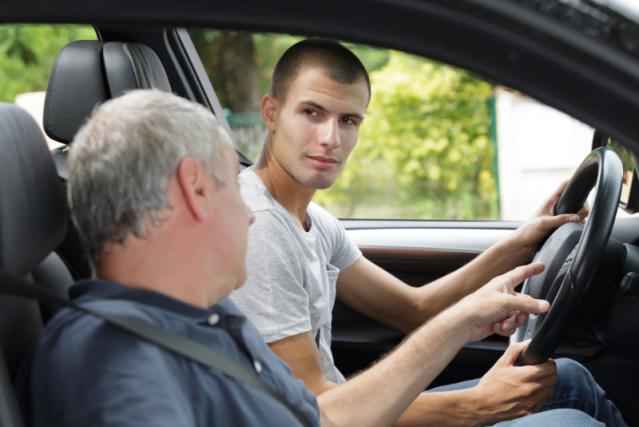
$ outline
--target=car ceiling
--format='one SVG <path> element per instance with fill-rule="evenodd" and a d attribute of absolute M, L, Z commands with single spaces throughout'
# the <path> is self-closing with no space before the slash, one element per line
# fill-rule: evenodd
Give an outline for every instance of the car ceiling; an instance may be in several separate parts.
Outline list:
<path fill-rule="evenodd" d="M 563 111 L 639 150 L 639 61 L 637 57 L 617 49 L 573 26 L 562 25 L 555 19 L 531 9 L 531 1 L 519 2 L 504 0 L 444 1 L 388 0 L 329 0 L 321 2 L 302 0 L 280 0 L 276 3 L 253 0 L 216 1 L 212 0 L 156 0 L 152 2 L 105 0 L 51 0 L 45 3 L 34 0 L 5 0 L 0 7 L 0 20 L 4 22 L 71 22 L 115 25 L 136 23 L 136 27 L 173 25 L 271 31 L 328 37 L 399 49 L 419 54 L 466 68 L 492 81 L 523 92 Z"/>

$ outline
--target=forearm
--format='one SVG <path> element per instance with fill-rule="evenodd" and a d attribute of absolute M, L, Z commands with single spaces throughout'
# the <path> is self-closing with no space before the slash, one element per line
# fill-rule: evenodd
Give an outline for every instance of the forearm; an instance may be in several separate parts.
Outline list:
<path fill-rule="evenodd" d="M 467 426 L 481 424 L 490 419 L 484 417 L 479 409 L 474 388 L 442 392 L 427 392 L 421 393 L 402 415 L 395 424 L 396 427 L 450 426 L 448 427 Z"/>
<path fill-rule="evenodd" d="M 363 257 L 341 274 L 337 284 L 337 294 L 339 299 L 355 310 L 405 333 L 411 333 L 429 319 L 474 291 L 494 277 L 508 270 L 517 263 L 521 256 L 517 256 L 519 246 L 510 238 L 494 245 L 463 267 L 429 284 L 419 287 L 410 286 Z"/>
<path fill-rule="evenodd" d="M 526 252 L 520 249 L 508 238 L 495 244 L 465 265 L 449 274 L 416 289 L 415 299 L 419 303 L 411 322 L 412 326 L 416 327 L 431 317 L 436 315 L 445 309 L 481 287 L 495 277 L 519 265 L 525 261 Z"/>
<path fill-rule="evenodd" d="M 449 309 L 436 316 L 410 336 L 393 352 L 373 367 L 342 385 L 335 387 L 319 396 L 319 404 L 326 415 L 336 425 L 352 426 L 389 425 L 397 421 L 424 388 L 429 385 L 465 343 L 482 339 L 492 333 L 495 323 L 507 318 L 512 311 L 527 313 L 542 313 L 548 310 L 549 302 L 513 293 L 514 286 L 529 277 L 542 271 L 543 265 L 538 263 L 519 267 L 492 280 L 480 289 Z M 500 358 L 501 364 L 510 368 L 519 354 L 514 350 Z M 502 400 L 499 392 L 483 393 L 478 401 L 492 396 Z M 479 385 L 486 384 L 486 374 Z"/>
<path fill-rule="evenodd" d="M 336 426 L 348 426 L 392 425 L 413 401 L 444 368 L 468 339 L 462 325 L 464 321 L 463 314 L 450 310 L 434 318 L 415 332 L 398 348 L 371 368 L 351 379 L 346 383 L 330 389 L 319 396 L 318 401 L 325 414 Z"/>

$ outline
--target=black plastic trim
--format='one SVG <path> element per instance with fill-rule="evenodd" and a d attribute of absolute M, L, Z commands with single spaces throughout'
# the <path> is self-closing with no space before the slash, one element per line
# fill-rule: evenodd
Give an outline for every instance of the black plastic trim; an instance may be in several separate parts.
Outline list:
<path fill-rule="evenodd" d="M 520 90 L 589 124 L 623 143 L 629 143 L 639 147 L 639 99 L 636 95 L 639 88 L 639 60 L 607 45 L 570 25 L 565 25 L 523 3 L 506 0 L 474 0 L 447 2 L 432 0 L 352 0 L 347 2 L 334 0 L 319 2 L 283 0 L 276 4 L 254 0 L 212 3 L 207 0 L 156 0 L 151 8 L 146 4 L 129 2 L 124 9 L 119 1 L 86 2 L 78 0 L 51 0 L 45 3 L 25 0 L 4 2 L 0 12 L 0 21 L 134 23 L 139 27 L 147 25 L 178 25 L 274 31 L 341 38 L 409 51 L 464 67 L 515 89 Z"/>

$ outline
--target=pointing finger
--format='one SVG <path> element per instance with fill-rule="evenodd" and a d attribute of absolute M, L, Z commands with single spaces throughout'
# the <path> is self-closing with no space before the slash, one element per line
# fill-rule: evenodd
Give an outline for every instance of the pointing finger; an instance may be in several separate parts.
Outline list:
<path fill-rule="evenodd" d="M 536 262 L 526 265 L 518 267 L 503 275 L 502 277 L 505 282 L 506 287 L 508 293 L 512 292 L 517 285 L 522 282 L 527 278 L 531 276 L 539 273 L 543 271 L 544 267 L 543 263 Z"/>
<path fill-rule="evenodd" d="M 509 305 L 508 310 L 518 310 L 522 312 L 529 313 L 533 313 L 537 314 L 546 312 L 549 309 L 550 305 L 548 301 L 533 298 L 528 295 L 518 294 L 514 295 L 508 295 L 509 299 L 508 303 Z"/>

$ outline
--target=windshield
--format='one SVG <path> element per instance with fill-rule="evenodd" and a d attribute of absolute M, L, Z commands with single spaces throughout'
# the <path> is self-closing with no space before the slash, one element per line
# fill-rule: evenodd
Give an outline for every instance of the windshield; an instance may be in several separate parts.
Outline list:
<path fill-rule="evenodd" d="M 599 4 L 607 7 L 635 21 L 635 22 L 639 22 L 639 3 L 635 0 L 595 0 L 595 2 Z"/>
<path fill-rule="evenodd" d="M 639 59 L 639 2 L 635 0 L 525 0 L 523 3 L 546 15 L 552 16 L 570 25 L 594 38 L 611 45 Z"/>

